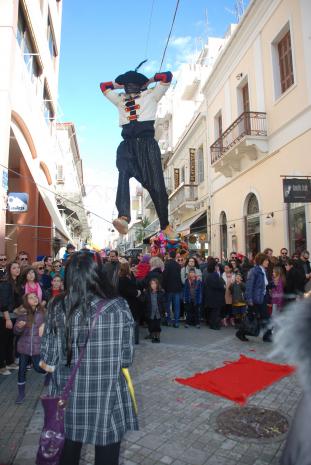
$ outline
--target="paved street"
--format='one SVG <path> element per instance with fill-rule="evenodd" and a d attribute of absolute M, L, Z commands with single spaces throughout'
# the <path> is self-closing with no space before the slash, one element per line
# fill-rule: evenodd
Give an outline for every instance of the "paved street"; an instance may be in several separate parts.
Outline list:
<path fill-rule="evenodd" d="M 141 330 L 141 344 L 137 347 L 134 366 L 132 373 L 139 405 L 140 431 L 128 434 L 122 446 L 122 458 L 119 465 L 162 465 L 260 465 L 277 464 L 283 441 L 275 439 L 258 441 L 233 438 L 228 438 L 216 432 L 214 428 L 214 420 L 217 413 L 228 407 L 235 406 L 232 402 L 205 392 L 192 389 L 173 382 L 174 377 L 187 377 L 199 371 L 205 371 L 221 366 L 225 360 L 236 360 L 241 353 L 251 357 L 267 359 L 271 346 L 264 344 L 259 337 L 244 345 L 234 337 L 234 330 L 227 328 L 217 332 L 204 327 L 200 329 L 192 328 L 163 328 L 161 344 L 153 344 L 143 339 L 146 330 Z M 40 403 L 36 404 L 42 383 L 42 377 L 32 371 L 28 377 L 27 400 L 22 406 L 15 406 L 14 401 L 16 394 L 16 374 L 0 378 L 1 412 L 0 464 L 33 465 L 38 442 L 38 436 L 42 426 L 42 417 Z M 251 398 L 249 405 L 274 408 L 291 417 L 301 393 L 295 375 L 284 379 Z M 89 446 L 83 450 L 82 465 L 93 464 L 93 448 Z"/>

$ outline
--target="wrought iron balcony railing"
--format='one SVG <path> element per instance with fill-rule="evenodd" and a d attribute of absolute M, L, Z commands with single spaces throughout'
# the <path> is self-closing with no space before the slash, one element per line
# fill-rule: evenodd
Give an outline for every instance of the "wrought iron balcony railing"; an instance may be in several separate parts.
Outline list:
<path fill-rule="evenodd" d="M 195 185 L 181 184 L 170 196 L 169 198 L 169 202 L 170 212 L 172 212 L 178 208 L 182 207 L 184 205 L 188 202 L 192 202 L 197 200 L 198 198 L 198 189 L 197 185 Z"/>
<path fill-rule="evenodd" d="M 222 136 L 213 143 L 210 148 L 211 154 L 211 163 L 212 165 L 222 158 L 228 150 L 235 146 L 242 139 L 246 136 L 267 136 L 266 123 L 266 113 L 262 112 L 255 112 L 251 111 L 242 113 L 227 129 L 222 135 Z"/>

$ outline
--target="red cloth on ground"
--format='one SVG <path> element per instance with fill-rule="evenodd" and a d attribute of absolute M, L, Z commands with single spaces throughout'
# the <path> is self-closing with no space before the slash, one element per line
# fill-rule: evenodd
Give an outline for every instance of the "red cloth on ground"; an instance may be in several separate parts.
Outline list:
<path fill-rule="evenodd" d="M 149 263 L 145 263 L 141 262 L 137 265 L 136 278 L 138 279 L 142 279 L 146 277 L 150 270 L 150 266 Z"/>
<path fill-rule="evenodd" d="M 240 355 L 240 359 L 236 361 L 225 362 L 225 366 L 206 372 L 196 374 L 192 377 L 188 378 L 175 378 L 178 383 L 198 389 L 206 391 L 216 395 L 221 396 L 238 403 L 244 405 L 250 396 L 274 383 L 282 378 L 291 374 L 295 371 L 294 367 L 287 365 L 282 365 L 255 359 Z"/>

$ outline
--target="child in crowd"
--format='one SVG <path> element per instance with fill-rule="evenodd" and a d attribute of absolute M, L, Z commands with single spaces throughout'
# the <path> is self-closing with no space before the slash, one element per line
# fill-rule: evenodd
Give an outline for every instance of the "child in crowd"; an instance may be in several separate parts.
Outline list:
<path fill-rule="evenodd" d="M 54 276 L 51 283 L 51 287 L 47 292 L 47 302 L 56 296 L 60 295 L 63 291 L 63 281 L 60 274 L 54 274 Z"/>
<path fill-rule="evenodd" d="M 221 324 L 226 327 L 230 324 L 235 327 L 235 320 L 232 314 L 232 296 L 230 290 L 231 285 L 235 280 L 235 273 L 233 273 L 233 268 L 230 262 L 224 265 L 224 271 L 222 277 L 226 285 L 225 296 L 225 304 L 222 310 L 222 317 Z"/>
<path fill-rule="evenodd" d="M 52 263 L 52 271 L 50 272 L 50 276 L 53 278 L 55 274 L 60 274 L 60 275 L 63 281 L 64 277 L 64 268 L 60 260 L 54 260 Z"/>
<path fill-rule="evenodd" d="M 282 266 L 274 266 L 272 274 L 273 282 L 273 286 L 271 291 L 272 309 L 272 313 L 275 317 L 279 312 L 283 310 L 284 302 L 285 275 Z"/>
<path fill-rule="evenodd" d="M 195 326 L 200 329 L 200 306 L 202 302 L 202 281 L 196 273 L 196 269 L 190 268 L 188 272 L 188 276 L 185 282 L 183 292 L 183 301 L 185 305 L 186 317 L 186 323 L 183 327 L 187 328 L 191 325 Z"/>
<path fill-rule="evenodd" d="M 246 314 L 247 308 L 245 298 L 244 296 L 245 292 L 245 285 L 242 280 L 242 276 L 240 273 L 236 273 L 234 282 L 230 284 L 229 290 L 231 294 L 232 298 L 232 316 L 235 320 L 235 324 L 241 322 Z"/>
<path fill-rule="evenodd" d="M 36 293 L 32 292 L 23 296 L 23 306 L 15 310 L 17 318 L 14 328 L 14 333 L 19 336 L 17 347 L 19 355 L 18 388 L 18 396 L 16 402 L 17 404 L 21 404 L 25 398 L 25 386 L 27 365 L 30 357 L 31 359 L 35 370 L 40 373 L 44 373 L 46 372 L 39 367 L 41 338 L 43 334 L 44 328 L 45 313 Z"/>
<path fill-rule="evenodd" d="M 165 296 L 164 292 L 161 288 L 158 278 L 152 278 L 149 283 L 148 287 L 145 294 L 146 296 L 146 307 L 148 323 L 148 327 L 152 342 L 155 343 L 160 343 L 161 322 L 161 318 L 165 315 Z"/>
<path fill-rule="evenodd" d="M 39 283 L 37 273 L 34 267 L 28 267 L 23 270 L 22 279 L 22 284 L 24 291 L 25 296 L 27 294 L 32 293 L 36 294 L 40 303 L 42 302 L 42 289 Z"/>

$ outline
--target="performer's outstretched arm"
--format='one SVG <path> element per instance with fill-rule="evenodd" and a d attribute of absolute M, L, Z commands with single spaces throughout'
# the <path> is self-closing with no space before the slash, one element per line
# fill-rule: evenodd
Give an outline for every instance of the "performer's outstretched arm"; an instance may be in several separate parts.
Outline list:
<path fill-rule="evenodd" d="M 173 77 L 172 73 L 169 71 L 166 72 L 156 73 L 153 78 L 149 79 L 148 84 L 152 83 L 153 82 L 160 82 L 160 85 L 155 87 L 153 90 L 153 95 L 154 99 L 158 102 L 162 97 L 165 93 L 170 85 L 171 82 Z"/>
<path fill-rule="evenodd" d="M 124 86 L 116 83 L 115 81 L 107 81 L 109 82 L 104 82 L 100 83 L 100 87 L 102 92 L 105 94 L 106 92 L 111 90 L 124 88 Z"/>
<path fill-rule="evenodd" d="M 108 98 L 114 105 L 118 106 L 120 101 L 120 98 L 118 93 L 116 93 L 112 92 L 112 90 L 124 88 L 124 86 L 116 83 L 117 82 L 111 81 L 107 81 L 109 82 L 104 82 L 100 83 L 100 88 L 106 98 Z"/>

